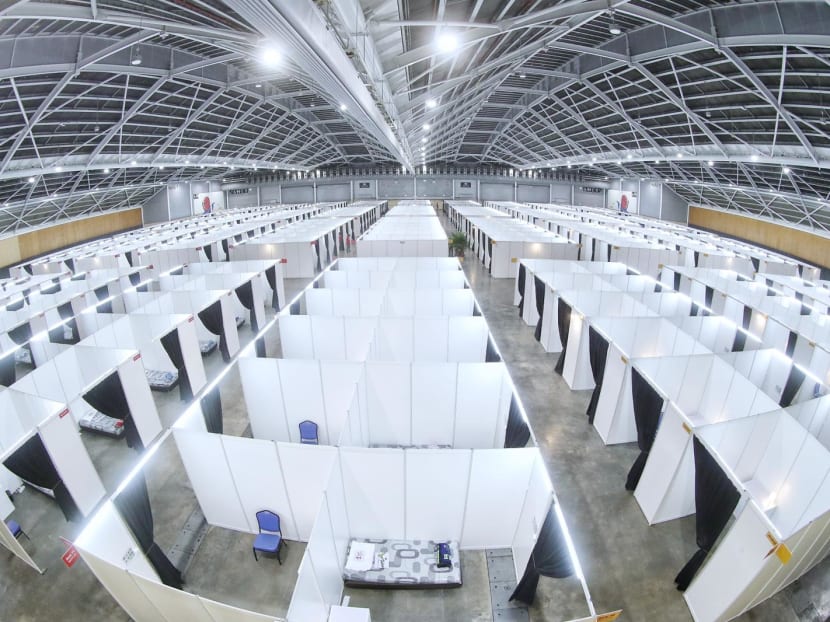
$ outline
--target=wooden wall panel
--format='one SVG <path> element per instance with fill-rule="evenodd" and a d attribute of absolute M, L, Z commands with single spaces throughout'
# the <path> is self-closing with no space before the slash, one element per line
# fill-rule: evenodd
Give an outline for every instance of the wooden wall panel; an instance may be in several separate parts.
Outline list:
<path fill-rule="evenodd" d="M 803 260 L 808 263 L 830 269 L 830 238 L 791 227 L 737 214 L 732 214 L 692 205 L 689 212 L 689 225 L 748 241 Z"/>
<path fill-rule="evenodd" d="M 108 214 L 104 214 L 23 233 L 17 236 L 0 240 L 0 266 L 8 266 L 59 249 L 91 239 L 142 226 L 142 214 L 141 207 Z"/>

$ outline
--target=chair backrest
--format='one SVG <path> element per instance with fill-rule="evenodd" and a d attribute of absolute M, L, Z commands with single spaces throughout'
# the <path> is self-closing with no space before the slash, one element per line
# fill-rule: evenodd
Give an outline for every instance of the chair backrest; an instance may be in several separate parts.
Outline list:
<path fill-rule="evenodd" d="M 17 537 L 22 531 L 20 526 L 14 519 L 10 519 L 6 521 L 6 525 L 14 537 Z"/>
<path fill-rule="evenodd" d="M 302 442 L 306 440 L 312 440 L 316 442 L 318 439 L 318 426 L 314 421 L 306 420 L 299 423 L 300 437 Z"/>
<path fill-rule="evenodd" d="M 280 522 L 279 515 L 268 510 L 261 510 L 256 513 L 257 522 L 260 532 L 264 531 L 278 533 L 281 535 Z"/>

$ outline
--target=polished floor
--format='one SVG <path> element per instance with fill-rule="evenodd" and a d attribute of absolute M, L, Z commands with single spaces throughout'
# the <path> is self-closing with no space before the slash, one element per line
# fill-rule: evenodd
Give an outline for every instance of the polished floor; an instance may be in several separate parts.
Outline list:
<path fill-rule="evenodd" d="M 522 398 L 570 528 L 597 612 L 624 609 L 623 620 L 684 622 L 692 620 L 681 594 L 674 589 L 673 577 L 696 548 L 693 516 L 650 527 L 622 482 L 638 451 L 634 445 L 604 446 L 584 415 L 590 392 L 572 392 L 553 370 L 557 356 L 545 353 L 512 305 L 513 281 L 491 279 L 475 259 L 468 256 L 463 266 Z M 47 571 L 42 577 L 5 551 L 0 552 L 0 621 L 81 620 L 91 622 L 129 619 L 81 562 L 68 570 L 59 559 L 64 549 L 59 536 L 73 538 L 80 526 L 66 523 L 48 500 L 33 492 L 20 497 L 17 516 L 34 540 L 22 543 Z M 283 616 L 304 545 L 292 542 L 284 567 L 271 558 L 255 562 L 248 547 L 248 536 L 210 529 L 188 570 L 186 590 L 232 601 L 234 605 Z M 476 589 L 456 594 L 394 594 L 353 593 L 352 605 L 370 604 L 374 622 L 403 622 L 412 620 L 483 621 L 492 619 L 487 592 L 481 588 L 483 565 L 471 556 L 469 567 Z M 169 550 L 196 503 L 172 440 L 165 441 L 148 468 L 147 480 L 156 517 L 156 539 L 162 547 Z M 783 622 L 820 622 L 830 619 L 830 561 L 826 560 L 794 585 L 740 618 L 744 621 Z M 589 614 L 581 588 L 575 579 L 558 580 L 542 578 L 531 618 L 534 622 L 567 621 Z M 247 427 L 237 376 L 232 371 L 221 384 L 226 433 L 244 435 Z M 305 286 L 300 279 L 286 282 L 288 296 Z M 273 335 L 268 344 L 269 355 L 279 351 Z"/>

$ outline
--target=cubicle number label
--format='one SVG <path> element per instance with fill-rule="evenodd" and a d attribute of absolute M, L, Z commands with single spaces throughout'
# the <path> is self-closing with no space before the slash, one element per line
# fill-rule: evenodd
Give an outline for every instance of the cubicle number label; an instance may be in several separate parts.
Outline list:
<path fill-rule="evenodd" d="M 59 413 L 59 418 L 63 418 L 69 413 L 69 409 L 68 408 L 63 410 Z"/>
<path fill-rule="evenodd" d="M 79 558 L 79 554 L 77 550 L 74 546 L 70 546 L 61 558 L 63 562 L 68 568 L 72 568 Z"/>

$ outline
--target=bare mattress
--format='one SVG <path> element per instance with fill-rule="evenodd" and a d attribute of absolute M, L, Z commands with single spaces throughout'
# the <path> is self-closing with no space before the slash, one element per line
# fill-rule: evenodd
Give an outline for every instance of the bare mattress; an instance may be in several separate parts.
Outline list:
<path fill-rule="evenodd" d="M 448 541 L 451 552 L 451 567 L 438 567 L 438 542 L 427 540 L 383 540 L 353 539 L 350 543 L 343 578 L 346 586 L 400 589 L 415 589 L 460 587 L 462 583 L 459 548 L 456 541 Z"/>

